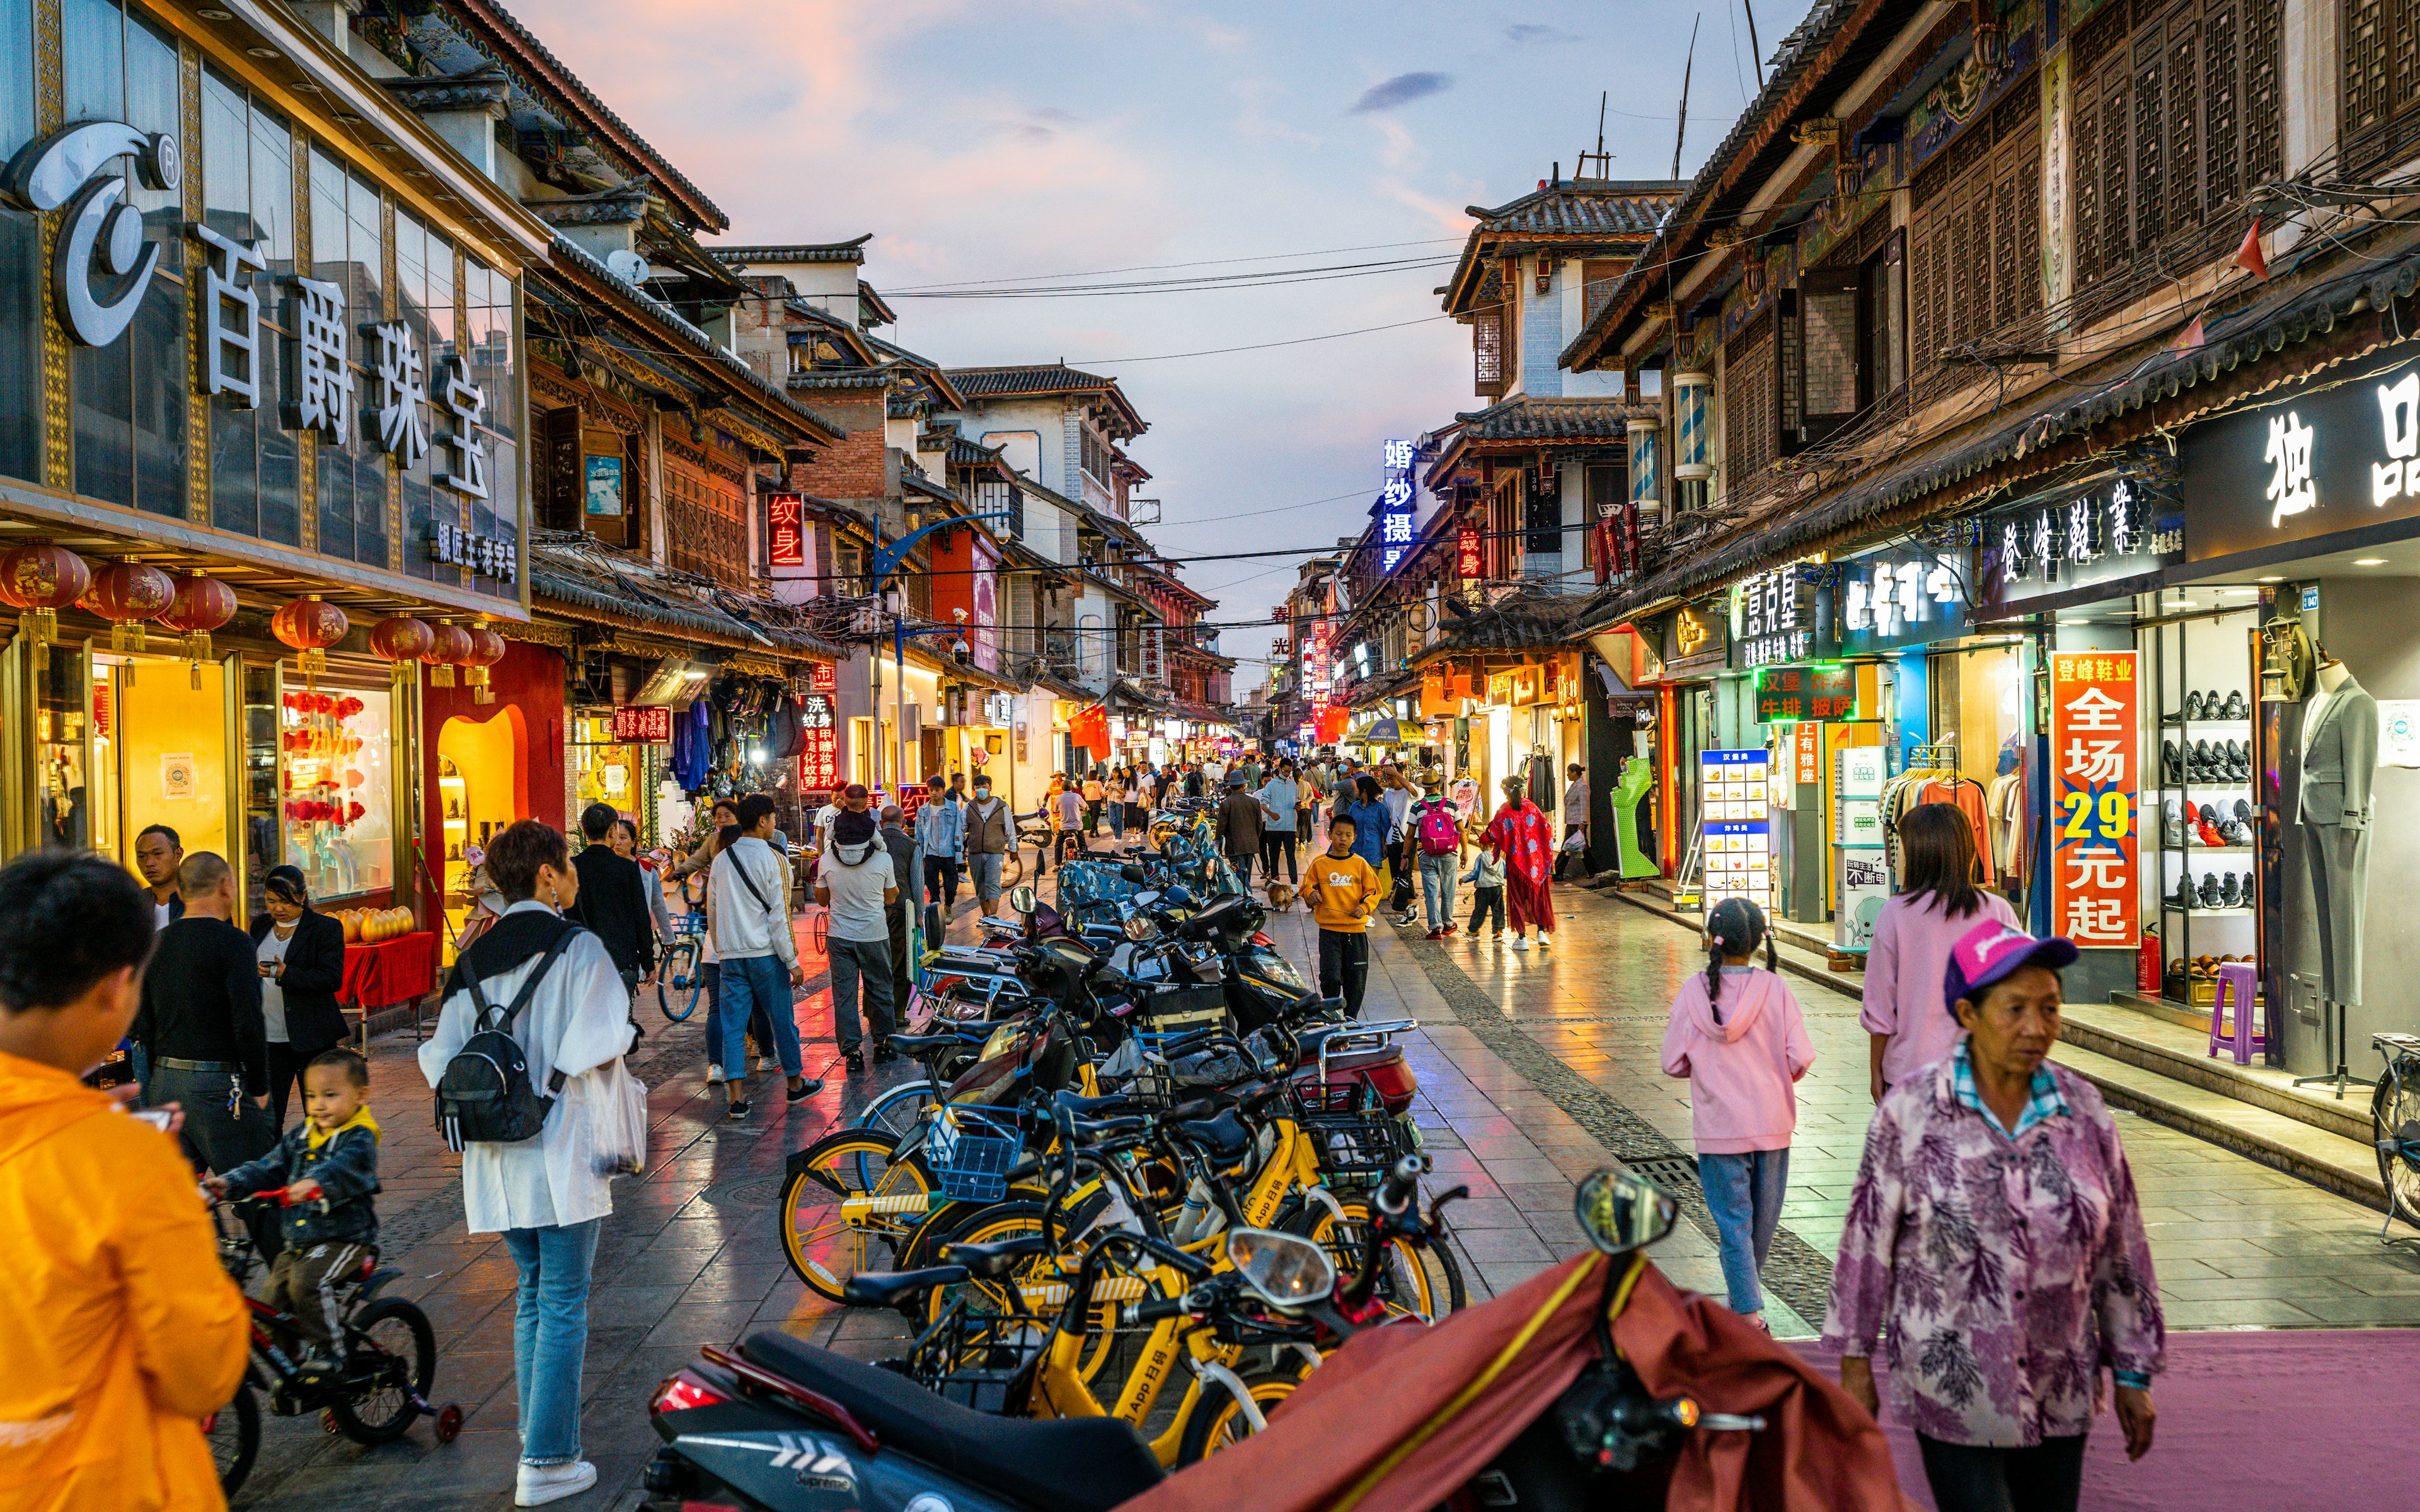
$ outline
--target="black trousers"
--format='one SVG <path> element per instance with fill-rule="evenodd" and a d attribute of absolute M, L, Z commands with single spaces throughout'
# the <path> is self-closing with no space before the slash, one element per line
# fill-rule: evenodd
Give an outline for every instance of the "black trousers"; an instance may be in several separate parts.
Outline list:
<path fill-rule="evenodd" d="M 1240 884 L 1247 892 L 1250 890 L 1252 869 L 1255 857 L 1251 852 L 1231 849 L 1227 855 L 1228 861 L 1237 873 Z"/>
<path fill-rule="evenodd" d="M 1290 884 L 1298 883 L 1296 857 L 1296 833 L 1292 830 L 1268 830 L 1264 832 L 1262 847 L 1263 867 L 1268 880 L 1274 881 L 1279 856 L 1282 854 L 1286 866 L 1287 879 Z"/>
<path fill-rule="evenodd" d="M 1475 887 L 1475 903 L 1466 932 L 1475 935 L 1482 919 L 1493 914 L 1495 933 L 1501 933 L 1506 924 L 1505 887 L 1499 886 Z"/>
<path fill-rule="evenodd" d="M 280 1133 L 286 1128 L 289 1091 L 300 1082 L 302 1072 L 310 1058 L 296 1054 L 288 1041 L 269 1041 L 266 1047 L 270 1083 L 269 1093 L 274 1126 Z"/>
<path fill-rule="evenodd" d="M 1365 931 L 1344 932 L 1319 930 L 1319 980 L 1322 997 L 1342 997 L 1348 1014 L 1358 1018 L 1364 996 L 1368 973 L 1368 936 Z"/>
<path fill-rule="evenodd" d="M 911 903 L 903 896 L 888 909 L 887 922 L 892 966 L 892 998 L 895 1023 L 904 1027 L 907 1021 L 907 1007 L 909 995 L 908 923 Z M 939 936 L 926 942 L 927 949 L 939 949 Z"/>
<path fill-rule="evenodd" d="M 2033 1447 L 1983 1447 L 1947 1443 L 1917 1433 L 1923 1466 L 1939 1512 L 2075 1512 L 2079 1503 L 2085 1435 L 2046 1439 Z"/>

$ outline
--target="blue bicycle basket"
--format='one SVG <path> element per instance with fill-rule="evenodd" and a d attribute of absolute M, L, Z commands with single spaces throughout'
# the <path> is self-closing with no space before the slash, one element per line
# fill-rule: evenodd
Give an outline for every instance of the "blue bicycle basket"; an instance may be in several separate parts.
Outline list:
<path fill-rule="evenodd" d="M 1023 1142 L 1021 1130 L 1014 1111 L 945 1103 L 926 1135 L 925 1153 L 942 1196 L 949 1201 L 991 1203 L 1002 1200 L 1008 1189 L 1007 1173 L 1017 1160 Z"/>
<path fill-rule="evenodd" d="M 1125 878 L 1119 868 L 1098 863 L 1071 862 L 1062 868 L 1058 895 L 1062 908 L 1095 903 L 1125 903 L 1141 890 L 1140 886 Z"/>

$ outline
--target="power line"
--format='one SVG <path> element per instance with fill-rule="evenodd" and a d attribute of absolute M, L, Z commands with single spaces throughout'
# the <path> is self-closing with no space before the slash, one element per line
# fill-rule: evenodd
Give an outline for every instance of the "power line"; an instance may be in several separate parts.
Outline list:
<path fill-rule="evenodd" d="M 1131 265 L 1126 267 L 1063 273 L 1012 275 L 915 285 L 920 290 L 943 289 L 994 284 L 1046 281 L 1069 278 L 1104 276 L 1137 271 L 1156 271 L 1205 266 L 1225 266 L 1242 262 L 1274 260 L 1295 256 L 1322 255 L 1368 250 L 1388 250 L 1399 247 L 1460 243 L 1464 238 L 1440 238 L 1284 253 L 1151 265 Z"/>
<path fill-rule="evenodd" d="M 949 290 L 893 290 L 884 297 L 893 299 L 965 300 L 1116 297 L 1141 294 L 1233 291 L 1363 277 L 1386 273 L 1423 270 L 1450 266 L 1456 260 L 1450 256 L 1422 258 L 1202 276 L 1187 279 L 1147 280 L 1124 284 L 1048 285 Z"/>
<path fill-rule="evenodd" d="M 1298 338 L 1176 353 L 1081 360 L 1080 365 L 1087 367 L 1163 361 L 1270 349 L 1320 342 L 1456 318 L 1450 315 L 1439 315 L 1409 320 Z"/>

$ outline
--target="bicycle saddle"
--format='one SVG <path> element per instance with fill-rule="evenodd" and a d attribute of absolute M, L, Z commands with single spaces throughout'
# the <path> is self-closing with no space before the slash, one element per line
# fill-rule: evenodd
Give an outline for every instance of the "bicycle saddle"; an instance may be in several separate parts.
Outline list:
<path fill-rule="evenodd" d="M 1041 1235 L 1030 1235 L 985 1242 L 961 1242 L 943 1245 L 940 1253 L 947 1265 L 963 1267 L 974 1275 L 993 1281 L 1009 1275 L 1018 1261 L 1044 1254 L 1048 1249 L 1047 1241 Z"/>
<path fill-rule="evenodd" d="M 939 1034 L 923 1036 L 892 1035 L 888 1041 L 890 1048 L 908 1057 L 918 1058 L 940 1050 L 967 1047 L 972 1041 L 955 1034 Z"/>
<path fill-rule="evenodd" d="M 887 1308 L 895 1306 L 908 1298 L 935 1287 L 963 1283 L 970 1278 L 969 1269 L 962 1265 L 945 1265 L 895 1273 L 860 1273 L 851 1276 L 844 1288 L 845 1301 L 851 1304 Z"/>
<path fill-rule="evenodd" d="M 1066 1108 L 1078 1119 L 1089 1118 L 1098 1115 L 1122 1113 L 1133 1105 L 1132 1099 L 1125 1094 L 1112 1094 L 1095 1097 L 1083 1097 L 1065 1090 L 1056 1094 L 1056 1103 Z"/>
<path fill-rule="evenodd" d="M 1181 1135 L 1202 1148 L 1206 1154 L 1220 1162 L 1232 1162 L 1239 1159 L 1249 1151 L 1253 1142 L 1253 1133 L 1234 1109 L 1231 1106 L 1209 1119 L 1177 1123 L 1175 1127 Z"/>

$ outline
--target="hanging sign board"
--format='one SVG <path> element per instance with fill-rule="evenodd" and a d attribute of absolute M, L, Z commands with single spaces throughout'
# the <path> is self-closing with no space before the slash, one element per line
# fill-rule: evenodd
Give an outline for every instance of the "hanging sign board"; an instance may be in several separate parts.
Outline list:
<path fill-rule="evenodd" d="M 615 705 L 612 724 L 613 739 L 617 742 L 668 742 L 672 737 L 672 709 L 667 705 Z"/>
<path fill-rule="evenodd" d="M 1855 670 L 1846 667 L 1767 667 L 1758 671 L 1756 687 L 1756 717 L 1759 724 L 1793 720 L 1847 720 L 1855 718 Z"/>
<path fill-rule="evenodd" d="M 2136 652 L 2055 653 L 2051 658 L 2053 800 L 2052 928 L 2082 947 L 2137 947 L 2140 937 L 2138 798 L 2139 698 Z"/>
<path fill-rule="evenodd" d="M 2420 516 L 2420 362 L 2347 382 L 2331 372 L 2309 383 L 2284 388 L 2271 402 L 2186 429 L 2180 445 L 2181 492 L 2193 501 L 2192 561 L 2205 561 Z"/>
<path fill-rule="evenodd" d="M 2125 473 L 2071 496 L 1985 516 L 1977 549 L 1977 602 L 1985 609 L 2011 610 L 2033 599 L 2152 574 L 2185 558 L 2185 517 L 2174 501 L 2163 498 L 2143 478 Z"/>

